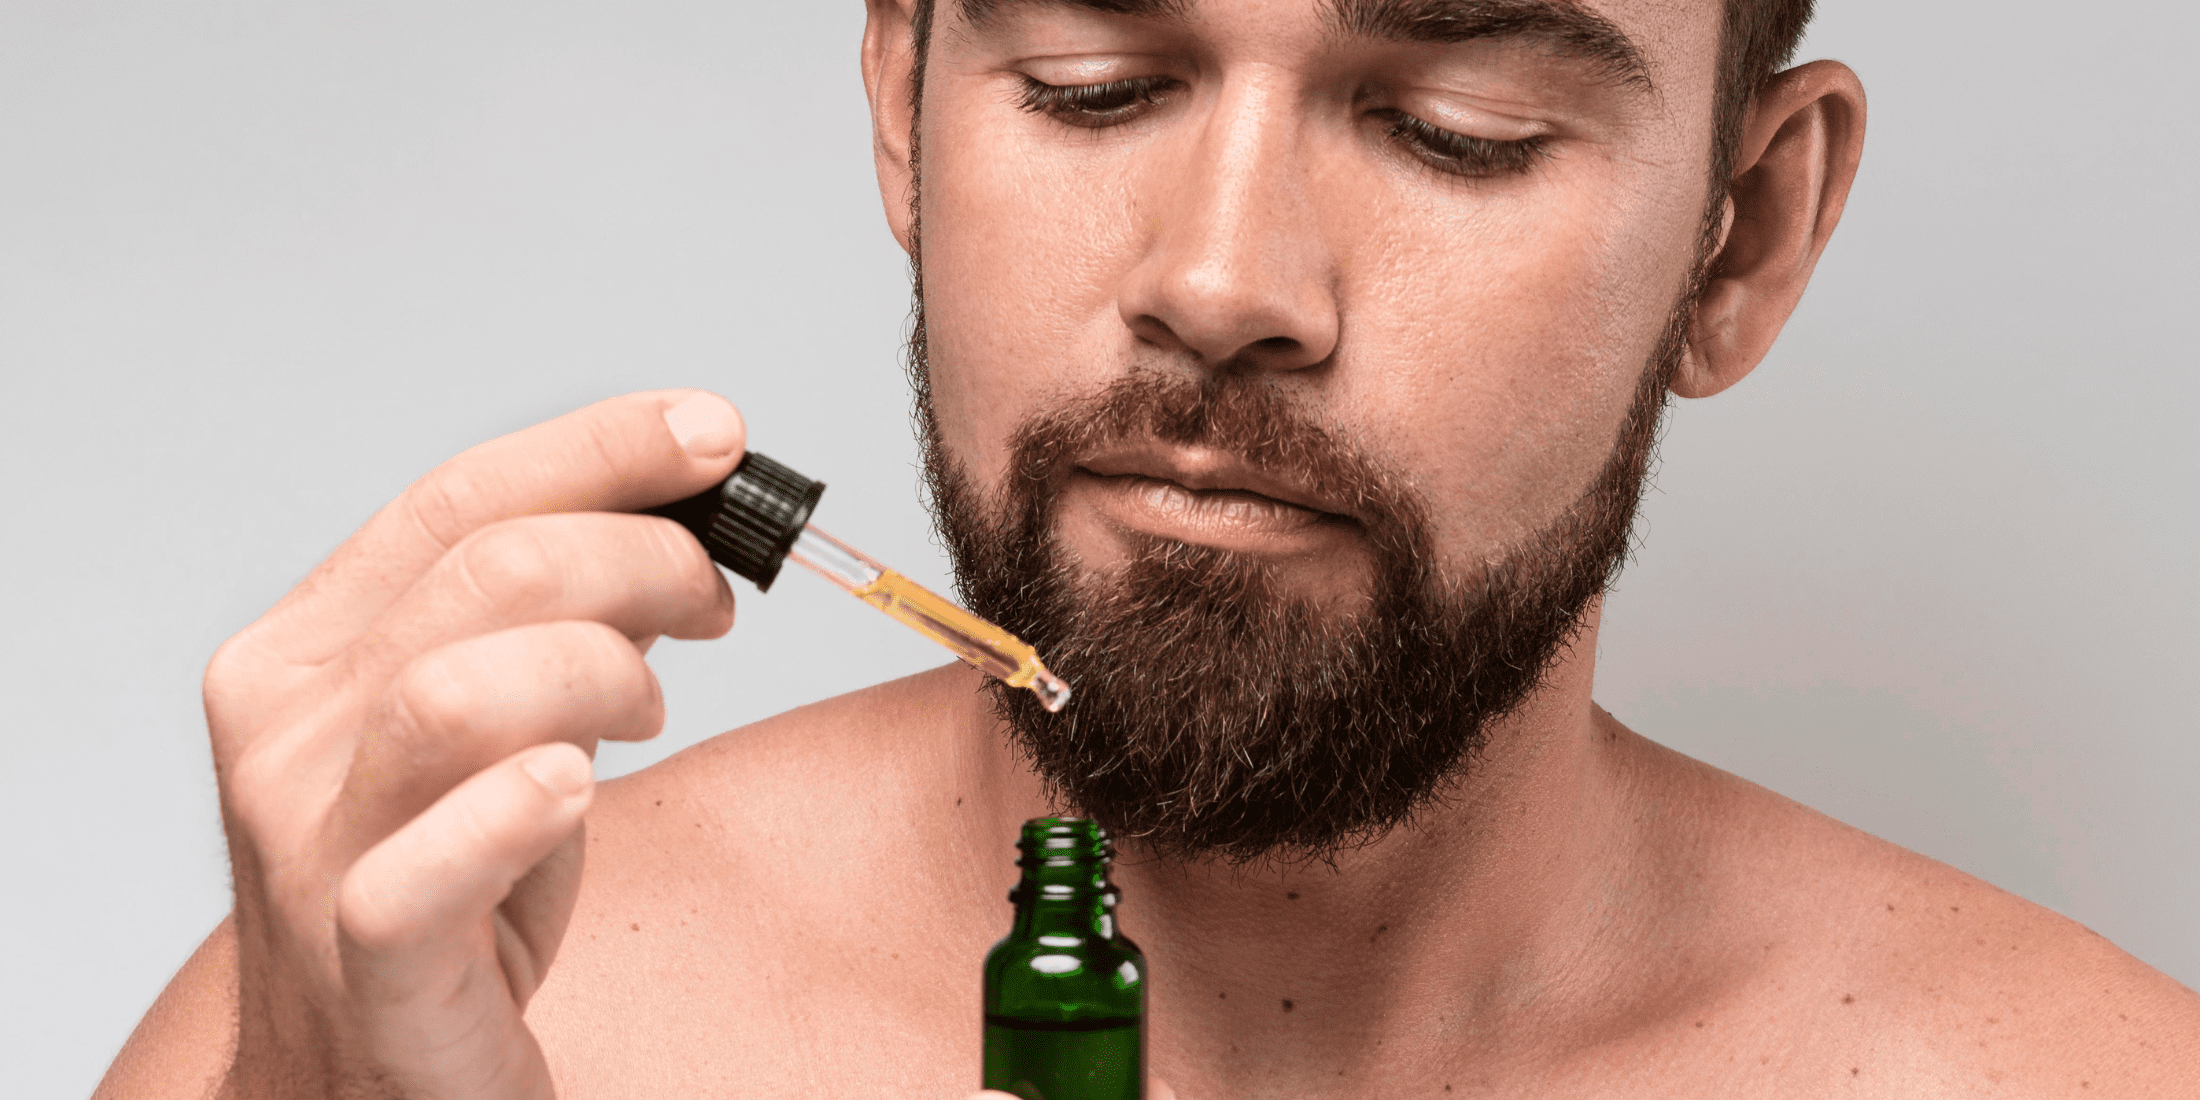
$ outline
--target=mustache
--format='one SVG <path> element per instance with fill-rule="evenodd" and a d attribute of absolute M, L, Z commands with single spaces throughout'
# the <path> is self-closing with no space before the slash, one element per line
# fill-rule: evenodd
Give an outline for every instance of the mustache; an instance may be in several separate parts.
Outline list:
<path fill-rule="evenodd" d="M 1426 510 L 1390 467 L 1273 385 L 1254 377 L 1226 373 L 1202 377 L 1145 369 L 1121 376 L 1096 392 L 1074 398 L 1025 420 L 1011 437 L 1010 497 L 1023 501 L 1037 519 L 1081 458 L 1114 444 L 1145 440 L 1217 450 L 1339 503 L 1379 542 L 1402 547 L 1421 526 Z"/>

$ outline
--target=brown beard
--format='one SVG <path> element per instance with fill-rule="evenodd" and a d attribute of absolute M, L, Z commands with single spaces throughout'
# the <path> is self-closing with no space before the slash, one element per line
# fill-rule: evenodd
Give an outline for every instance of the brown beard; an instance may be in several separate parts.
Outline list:
<path fill-rule="evenodd" d="M 1607 588 L 1623 563 L 1663 408 L 1701 282 L 1702 264 L 1651 355 L 1610 455 L 1589 488 L 1544 529 L 1470 576 L 1446 577 L 1436 568 L 1424 502 L 1400 478 L 1320 424 L 1254 371 L 1132 372 L 1097 394 L 1037 414 L 1017 430 L 1007 483 L 983 494 L 943 449 L 931 403 L 921 288 L 909 352 L 934 517 L 954 559 L 960 592 L 973 610 L 1031 642 L 1077 694 L 1065 712 L 1048 714 L 1029 693 L 989 682 L 995 709 L 1059 804 L 1164 857 L 1301 860 L 1372 841 L 1408 820 L 1478 756 L 1495 721 L 1517 709 L 1580 630 L 1587 603 Z M 1081 575 L 1053 536 L 1054 499 L 1077 457 L 1110 440 L 1147 439 L 1227 450 L 1256 467 L 1285 470 L 1330 498 L 1349 501 L 1372 553 L 1372 598 L 1361 612 L 1330 616 L 1280 590 L 1270 566 L 1239 553 L 1142 536 L 1125 564 L 1100 575 Z"/>

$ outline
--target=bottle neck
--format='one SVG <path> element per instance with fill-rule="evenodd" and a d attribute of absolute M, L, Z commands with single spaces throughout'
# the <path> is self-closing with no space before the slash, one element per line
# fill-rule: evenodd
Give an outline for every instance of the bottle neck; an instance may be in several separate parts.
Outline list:
<path fill-rule="evenodd" d="M 1017 908 L 1014 932 L 1019 937 L 1058 935 L 1112 939 L 1115 935 L 1114 909 L 1116 895 L 1103 874 L 1092 875 L 1085 883 L 1036 882 L 1028 870 L 1016 891 Z"/>
<path fill-rule="evenodd" d="M 1107 875 L 1110 852 L 1103 829 L 1087 818 L 1039 818 L 1026 822 L 1019 843 L 1021 879 L 1012 896 L 1017 906 L 1015 935 L 1027 937 L 1057 935 L 1110 940 L 1115 938 L 1113 910 L 1117 897 Z"/>

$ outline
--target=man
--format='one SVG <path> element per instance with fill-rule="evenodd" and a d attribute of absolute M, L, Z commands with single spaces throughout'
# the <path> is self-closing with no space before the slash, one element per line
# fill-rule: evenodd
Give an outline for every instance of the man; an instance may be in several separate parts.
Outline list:
<path fill-rule="evenodd" d="M 1047 717 L 957 665 L 786 714 L 594 791 L 582 749 L 655 732 L 662 711 L 642 655 L 654 636 L 709 637 L 730 627 L 731 591 L 685 533 L 635 512 L 722 479 L 744 449 L 738 414 L 709 393 L 637 394 L 470 450 L 407 491 L 209 668 L 208 707 L 236 875 L 237 910 L 179 976 L 109 1075 L 113 1095 L 636 1096 L 769 1093 L 950 1095 L 976 1080 L 976 963 L 1001 927 L 1001 853 L 1017 822 L 1056 806 L 1094 813 L 1121 837 L 1122 919 L 1152 963 L 1152 1068 L 1186 1097 L 1250 1095 L 2176 1095 L 2200 1075 L 2196 998 L 2067 921 L 1639 739 L 1590 701 L 1600 593 L 1621 557 L 1664 394 L 1711 395 L 1752 370 L 1794 305 L 1838 216 L 1862 146 L 1863 94 L 1851 72 L 1826 62 L 1774 73 L 1803 27 L 1802 5 L 1504 0 L 873 0 L 863 53 L 887 216 L 923 280 L 914 362 L 937 508 L 974 607 L 1033 640 L 1079 692 L 1068 712 Z"/>

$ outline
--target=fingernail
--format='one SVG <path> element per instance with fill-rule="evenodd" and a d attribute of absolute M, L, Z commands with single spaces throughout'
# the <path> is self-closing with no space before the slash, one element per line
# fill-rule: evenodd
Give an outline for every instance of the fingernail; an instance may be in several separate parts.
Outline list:
<path fill-rule="evenodd" d="M 734 406 L 715 394 L 699 392 L 666 410 L 663 416 L 674 437 L 685 451 L 698 458 L 720 458 L 732 453 L 741 446 L 745 435 L 742 421 Z"/>
<path fill-rule="evenodd" d="M 576 748 L 566 746 L 570 751 L 562 750 L 540 751 L 532 753 L 521 762 L 521 767 L 546 790 L 560 798 L 569 798 L 579 793 L 592 782 L 592 764 L 586 755 Z"/>

